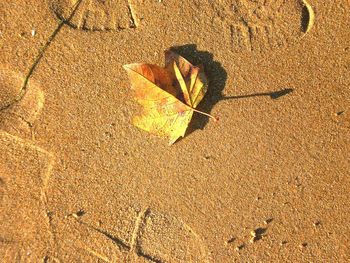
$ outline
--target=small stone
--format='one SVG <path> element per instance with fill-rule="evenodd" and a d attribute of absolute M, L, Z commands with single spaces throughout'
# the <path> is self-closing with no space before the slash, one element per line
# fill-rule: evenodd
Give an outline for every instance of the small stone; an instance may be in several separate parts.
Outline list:
<path fill-rule="evenodd" d="M 75 213 L 73 213 L 73 216 L 76 217 L 80 217 L 84 215 L 85 213 L 85 211 L 84 210 L 80 210 Z"/>
<path fill-rule="evenodd" d="M 242 244 L 238 246 L 234 249 L 237 251 L 238 251 L 242 250 L 245 246 L 245 244 Z"/>
<path fill-rule="evenodd" d="M 305 248 L 308 244 L 305 242 L 303 242 L 300 246 L 300 248 Z"/>
<path fill-rule="evenodd" d="M 340 111 L 335 114 L 337 116 L 338 116 L 342 115 L 345 111 Z"/>
<path fill-rule="evenodd" d="M 37 34 L 36 33 L 35 29 L 33 29 L 31 30 L 31 34 L 33 37 Z"/>
<path fill-rule="evenodd" d="M 252 230 L 250 233 L 250 234 L 252 237 L 256 237 L 256 233 L 255 230 Z"/>
<path fill-rule="evenodd" d="M 280 245 L 284 245 L 288 243 L 288 242 L 284 240 L 280 242 Z"/>
<path fill-rule="evenodd" d="M 251 231 L 250 234 L 252 238 L 251 238 L 250 242 L 254 242 L 262 239 L 264 236 L 267 230 L 267 228 L 262 228 L 260 227 L 256 229 Z"/>
<path fill-rule="evenodd" d="M 273 220 L 273 218 L 269 218 L 269 219 L 264 220 L 264 224 L 266 225 L 272 222 Z"/>
<path fill-rule="evenodd" d="M 230 238 L 227 242 L 226 240 L 226 243 L 229 244 L 234 242 L 236 238 L 234 237 Z"/>
<path fill-rule="evenodd" d="M 78 219 L 83 216 L 86 212 L 85 211 L 81 209 L 82 210 L 80 210 L 75 213 L 73 213 L 65 215 L 65 217 L 63 218 L 67 218 L 71 216 L 77 219 Z"/>
<path fill-rule="evenodd" d="M 322 223 L 318 220 L 314 222 L 313 225 L 314 226 L 316 227 L 320 225 Z"/>

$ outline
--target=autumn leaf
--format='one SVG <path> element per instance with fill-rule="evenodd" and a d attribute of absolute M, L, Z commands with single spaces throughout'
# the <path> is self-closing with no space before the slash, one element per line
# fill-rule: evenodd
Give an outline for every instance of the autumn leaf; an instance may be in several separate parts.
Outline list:
<path fill-rule="evenodd" d="M 208 82 L 202 66 L 194 66 L 184 58 L 169 50 L 165 52 L 165 67 L 163 68 L 156 65 L 141 63 L 129 64 L 123 66 L 129 76 L 136 100 L 142 107 L 141 113 L 133 117 L 133 124 L 139 128 L 161 137 L 167 137 L 169 140 L 169 145 L 173 144 L 179 137 L 183 137 L 195 111 L 208 116 L 216 121 L 216 118 L 208 114 L 195 109 L 206 93 L 208 86 Z"/>

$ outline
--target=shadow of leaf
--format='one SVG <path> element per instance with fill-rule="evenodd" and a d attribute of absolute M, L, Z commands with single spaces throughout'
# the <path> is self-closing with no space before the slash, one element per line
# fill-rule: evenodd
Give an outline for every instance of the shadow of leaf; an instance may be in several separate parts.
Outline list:
<path fill-rule="evenodd" d="M 198 110 L 208 113 L 210 113 L 215 104 L 222 100 L 241 99 L 254 97 L 269 96 L 270 98 L 275 100 L 292 92 L 293 92 L 293 89 L 287 88 L 277 91 L 261 93 L 255 93 L 246 95 L 228 96 L 223 96 L 222 92 L 225 86 L 227 78 L 227 72 L 218 61 L 215 61 L 213 54 L 207 51 L 199 51 L 195 44 L 188 44 L 186 45 L 171 47 L 171 50 L 184 57 L 194 65 L 198 65 L 202 64 L 209 82 L 208 91 L 203 100 L 198 106 Z M 203 129 L 209 120 L 209 117 L 195 112 L 186 134 L 187 135 L 198 129 Z"/>

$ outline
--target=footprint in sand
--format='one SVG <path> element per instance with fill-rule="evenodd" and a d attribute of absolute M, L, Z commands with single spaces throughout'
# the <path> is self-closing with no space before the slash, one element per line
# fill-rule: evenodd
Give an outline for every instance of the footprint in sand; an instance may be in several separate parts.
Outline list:
<path fill-rule="evenodd" d="M 0 214 L 0 262 L 15 262 L 19 261 L 34 262 L 45 256 L 50 239 L 50 235 L 46 218 L 44 201 L 46 184 L 52 168 L 53 156 L 44 150 L 36 146 L 30 141 L 20 138 L 30 137 L 31 129 L 42 109 L 44 100 L 43 93 L 37 85 L 29 84 L 24 93 L 22 89 L 24 78 L 11 70 L 0 68 L 0 86 L 1 90 L 0 101 L 0 200 L 1 207 Z"/>
<path fill-rule="evenodd" d="M 145 215 L 144 222 L 140 227 L 138 240 L 139 252 L 146 255 L 151 255 L 152 258 L 158 259 L 162 262 L 208 262 L 206 249 L 203 244 L 199 236 L 187 225 L 178 218 L 168 215 L 156 212 L 148 211 Z"/>
<path fill-rule="evenodd" d="M 56 254 L 58 260 L 69 261 L 89 260 L 94 261 L 99 259 L 109 262 L 208 262 L 208 254 L 202 241 L 198 235 L 186 224 L 178 218 L 168 214 L 156 212 L 149 209 L 142 210 L 131 207 L 128 209 L 123 208 L 119 211 L 116 222 L 120 217 L 125 219 L 113 226 L 104 225 L 104 222 L 95 223 L 94 216 L 88 213 L 79 212 L 68 215 L 65 220 L 56 222 L 56 229 L 58 244 L 58 250 Z"/>
<path fill-rule="evenodd" d="M 71 19 L 69 19 L 73 7 L 78 0 L 51 0 L 51 8 L 58 18 L 66 22 L 66 24 L 73 28 L 89 31 L 118 31 L 130 28 L 135 28 L 137 25 L 137 20 L 132 7 L 128 0 L 82 0 L 77 10 Z"/>
<path fill-rule="evenodd" d="M 121 209 L 115 209 L 115 225 L 111 226 L 89 218 L 89 213 L 81 211 L 71 215 L 61 222 L 56 223 L 55 238 L 51 236 L 49 220 L 47 216 L 45 202 L 46 186 L 50 176 L 53 165 L 53 155 L 36 146 L 30 141 L 22 139 L 26 135 L 43 108 L 44 97 L 42 92 L 36 85 L 29 85 L 24 96 L 16 103 L 16 98 L 20 89 L 11 89 L 23 83 L 23 79 L 8 70 L 1 77 L 7 81 L 1 81 L 6 94 L 0 102 L 7 106 L 0 113 L 0 147 L 1 151 L 0 166 L 0 198 L 2 209 L 0 215 L 0 222 L 6 222 L 0 225 L 0 262 L 25 259 L 33 262 L 42 259 L 48 262 L 56 259 L 69 262 L 101 260 L 107 262 L 117 262 L 121 260 L 128 262 L 208 262 L 208 255 L 205 246 L 199 236 L 186 224 L 176 217 L 166 214 L 132 207 Z M 56 253 L 48 250 L 55 240 L 57 249 Z"/>
<path fill-rule="evenodd" d="M 0 130 L 0 147 L 1 151 L 0 166 L 0 192 L 1 196 L 0 200 L 1 204 L 0 217 L 0 262 L 36 262 L 46 256 L 50 241 L 51 236 L 49 232 L 48 223 L 45 213 L 44 197 L 45 187 L 52 165 L 53 158 L 51 154 L 31 144 L 32 143 L 9 134 Z"/>
<path fill-rule="evenodd" d="M 0 68 L 0 91 L 1 89 L 0 96 L 0 109 L 2 109 L 6 107 L 11 104 L 20 93 L 23 82 L 23 78 L 21 78 L 21 76 L 10 70 L 5 68 Z"/>
<path fill-rule="evenodd" d="M 24 77 L 8 69 L 0 69 L 0 86 L 1 90 L 0 101 L 0 129 L 14 135 L 24 138 L 31 138 L 31 129 L 33 126 L 43 107 L 44 99 L 44 94 L 38 86 L 30 82 L 22 98 L 21 99 L 22 86 L 24 81 Z"/>
<path fill-rule="evenodd" d="M 303 36 L 305 32 L 305 21 L 308 15 L 305 11 L 305 3 L 301 0 L 293 0 L 289 1 L 279 0 L 274 1 L 258 0 L 250 0 L 246 1 L 240 0 L 228 1 L 224 3 L 220 1 L 213 1 L 212 6 L 217 16 L 215 20 L 220 26 L 225 28 L 228 32 L 231 50 L 235 52 L 248 51 L 263 51 L 278 47 L 287 46 Z"/>

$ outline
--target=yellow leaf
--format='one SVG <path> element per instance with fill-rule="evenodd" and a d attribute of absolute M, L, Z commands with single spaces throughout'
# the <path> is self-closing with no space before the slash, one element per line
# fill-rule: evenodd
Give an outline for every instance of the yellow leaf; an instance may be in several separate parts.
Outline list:
<path fill-rule="evenodd" d="M 123 66 L 129 76 L 136 100 L 142 107 L 141 113 L 133 117 L 133 124 L 139 128 L 161 137 L 167 137 L 171 146 L 179 137 L 183 137 L 195 111 L 208 116 L 216 120 L 216 118 L 208 114 L 195 109 L 204 96 L 207 90 L 207 80 L 203 68 L 194 66 L 184 58 L 171 51 L 165 51 L 165 68 L 154 65 L 142 63 L 129 64 Z"/>

